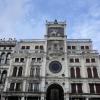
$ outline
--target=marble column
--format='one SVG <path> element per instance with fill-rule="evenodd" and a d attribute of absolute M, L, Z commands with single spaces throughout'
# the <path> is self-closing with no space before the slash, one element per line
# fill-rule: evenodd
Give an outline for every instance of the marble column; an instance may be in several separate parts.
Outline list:
<path fill-rule="evenodd" d="M 21 97 L 21 100 L 25 100 L 25 98 L 23 97 Z"/>
<path fill-rule="evenodd" d="M 89 98 L 86 98 L 86 100 L 89 100 Z"/>
<path fill-rule="evenodd" d="M 41 96 L 41 100 L 45 100 L 45 97 L 43 96 Z"/>

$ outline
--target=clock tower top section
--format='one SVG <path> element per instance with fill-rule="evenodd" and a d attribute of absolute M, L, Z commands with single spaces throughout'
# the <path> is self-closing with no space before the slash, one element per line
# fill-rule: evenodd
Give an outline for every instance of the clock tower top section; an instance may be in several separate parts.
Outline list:
<path fill-rule="evenodd" d="M 66 30 L 65 32 L 66 28 L 66 22 L 58 22 L 56 19 L 54 22 L 50 22 L 46 21 L 46 37 L 49 37 L 47 38 L 52 37 L 57 37 L 55 38 L 60 37 L 65 37 L 66 35 Z"/>

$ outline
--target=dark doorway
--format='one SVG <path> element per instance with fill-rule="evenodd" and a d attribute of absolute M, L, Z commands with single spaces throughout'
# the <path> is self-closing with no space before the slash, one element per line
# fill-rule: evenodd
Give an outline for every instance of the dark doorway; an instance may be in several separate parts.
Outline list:
<path fill-rule="evenodd" d="M 91 98 L 88 100 L 100 100 L 100 98 Z"/>
<path fill-rule="evenodd" d="M 49 86 L 47 90 L 46 96 L 46 100 L 64 100 L 64 93 L 63 89 L 60 85 L 56 84 L 53 84 Z"/>
<path fill-rule="evenodd" d="M 71 98 L 68 100 L 87 100 L 84 98 Z"/>
<path fill-rule="evenodd" d="M 40 100 L 40 97 L 28 97 L 27 100 Z"/>
<path fill-rule="evenodd" d="M 9 99 L 7 100 L 18 100 L 20 99 L 17 99 L 21 97 L 12 96 L 7 98 Z"/>

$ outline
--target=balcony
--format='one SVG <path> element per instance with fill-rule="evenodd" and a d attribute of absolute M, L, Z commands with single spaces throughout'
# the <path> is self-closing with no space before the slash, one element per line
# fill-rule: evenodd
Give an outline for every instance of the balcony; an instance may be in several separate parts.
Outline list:
<path fill-rule="evenodd" d="M 28 92 L 39 93 L 40 93 L 40 90 L 39 89 L 33 90 L 35 89 L 28 89 Z"/>
<path fill-rule="evenodd" d="M 37 66 L 42 64 L 42 62 L 41 61 L 37 62 L 32 61 L 31 64 L 32 65 L 37 65 Z"/>
<path fill-rule="evenodd" d="M 48 54 L 53 55 L 60 55 L 64 54 L 64 51 L 62 50 L 58 50 L 54 49 L 56 50 L 50 50 L 49 49 Z"/>
<path fill-rule="evenodd" d="M 16 65 L 24 66 L 26 64 L 23 62 L 13 62 L 13 64 L 11 65 L 18 66 Z"/>
<path fill-rule="evenodd" d="M 27 44 L 27 42 L 31 43 L 34 42 L 43 42 L 44 44 L 45 40 L 43 39 L 21 39 L 20 42 L 25 43 L 26 42 Z"/>
<path fill-rule="evenodd" d="M 67 42 L 75 42 L 73 43 L 78 42 L 92 42 L 91 39 L 67 39 Z"/>
<path fill-rule="evenodd" d="M 17 51 L 14 51 L 14 53 L 21 54 L 30 54 L 35 53 L 35 54 L 39 53 L 43 54 L 41 53 L 44 53 L 44 50 L 21 50 Z"/>
<path fill-rule="evenodd" d="M 22 89 L 12 89 L 8 88 L 7 87 L 6 92 L 22 92 Z"/>
<path fill-rule="evenodd" d="M 99 54 L 97 50 L 67 50 L 67 53 L 70 54 Z"/>
<path fill-rule="evenodd" d="M 45 35 L 45 37 L 48 37 L 48 40 L 64 40 L 64 37 L 67 37 L 65 35 L 63 36 L 53 36 Z"/>

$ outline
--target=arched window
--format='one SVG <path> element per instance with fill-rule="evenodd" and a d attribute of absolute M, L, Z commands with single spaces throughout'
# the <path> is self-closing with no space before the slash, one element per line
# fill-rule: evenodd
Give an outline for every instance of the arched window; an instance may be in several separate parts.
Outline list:
<path fill-rule="evenodd" d="M 98 78 L 98 75 L 97 70 L 94 66 L 93 70 L 94 78 Z"/>
<path fill-rule="evenodd" d="M 1 55 L 1 64 L 5 64 L 6 56 L 7 55 L 3 52 Z"/>
<path fill-rule="evenodd" d="M 72 68 L 70 69 L 71 77 L 71 78 L 75 78 L 75 72 L 74 68 Z"/>
<path fill-rule="evenodd" d="M 77 84 L 73 83 L 71 85 L 71 91 L 72 93 L 76 93 L 76 85 Z"/>
<path fill-rule="evenodd" d="M 90 91 L 90 93 L 95 93 L 94 86 L 94 84 L 93 83 L 89 83 Z"/>
<path fill-rule="evenodd" d="M 30 71 L 30 76 L 33 77 L 35 76 L 35 68 L 32 67 Z"/>
<path fill-rule="evenodd" d="M 96 93 L 100 93 L 100 84 L 98 83 L 95 84 L 96 89 Z"/>
<path fill-rule="evenodd" d="M 8 90 L 13 91 L 14 91 L 14 89 L 15 83 L 11 83 L 10 85 L 10 89 Z"/>
<path fill-rule="evenodd" d="M 18 76 L 22 76 L 22 72 L 23 68 L 21 67 L 20 67 L 18 72 Z"/>
<path fill-rule="evenodd" d="M 7 71 L 5 69 L 2 73 L 1 78 L 1 83 L 3 83 L 4 84 L 6 79 L 7 73 Z"/>
<path fill-rule="evenodd" d="M 77 91 L 78 93 L 82 93 L 82 83 L 78 83 L 77 86 Z"/>
<path fill-rule="evenodd" d="M 17 67 L 14 67 L 12 76 L 15 77 L 17 73 Z"/>
<path fill-rule="evenodd" d="M 92 75 L 91 68 L 87 68 L 87 70 L 88 78 L 92 78 Z"/>
<path fill-rule="evenodd" d="M 40 75 L 40 68 L 36 68 L 36 77 L 39 77 Z"/>
<path fill-rule="evenodd" d="M 8 53 L 6 57 L 6 61 L 5 62 L 6 64 L 10 64 L 10 57 L 11 53 Z"/>
<path fill-rule="evenodd" d="M 76 77 L 78 78 L 82 77 L 80 75 L 80 68 L 76 68 Z"/>

